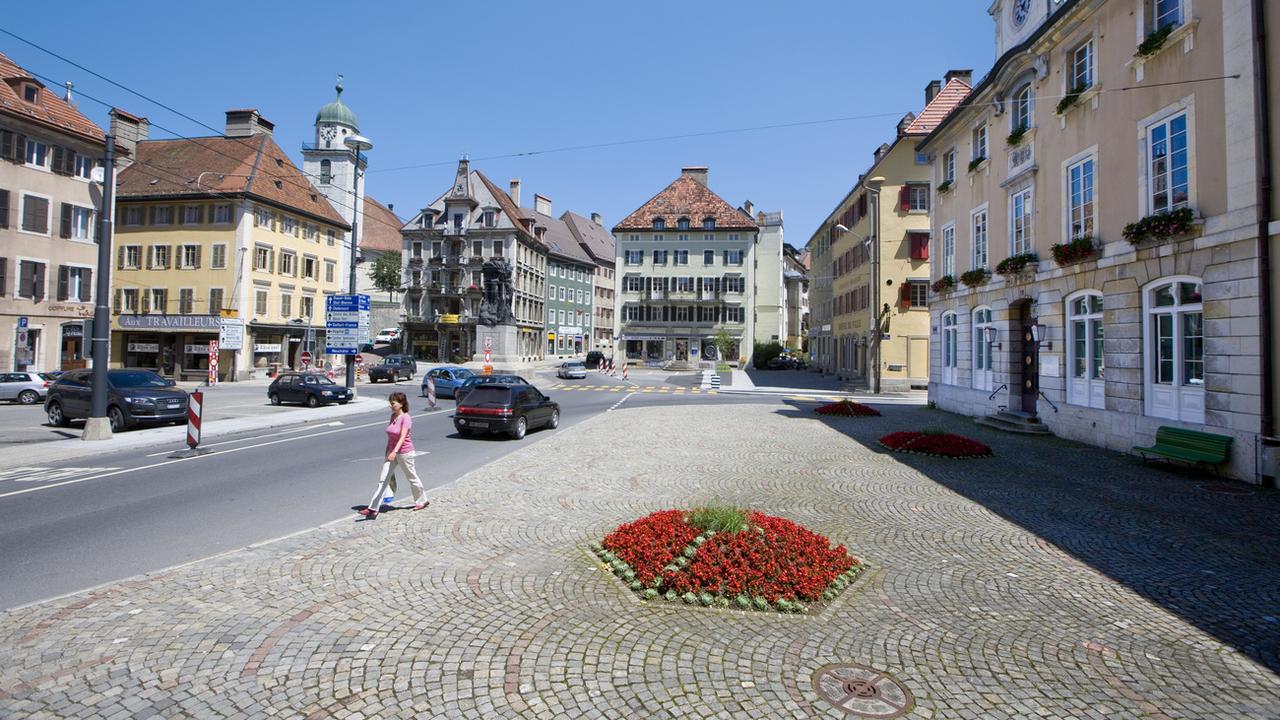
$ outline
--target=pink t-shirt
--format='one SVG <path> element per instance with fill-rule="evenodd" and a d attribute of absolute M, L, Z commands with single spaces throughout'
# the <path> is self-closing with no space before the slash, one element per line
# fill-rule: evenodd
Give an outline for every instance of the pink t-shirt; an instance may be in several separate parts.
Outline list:
<path fill-rule="evenodd" d="M 407 430 L 409 434 L 406 434 L 405 439 L 399 450 L 399 454 L 409 454 L 415 452 L 411 437 L 412 419 L 408 413 L 401 413 L 398 417 L 392 420 L 387 427 L 387 454 L 394 451 L 402 430 Z"/>

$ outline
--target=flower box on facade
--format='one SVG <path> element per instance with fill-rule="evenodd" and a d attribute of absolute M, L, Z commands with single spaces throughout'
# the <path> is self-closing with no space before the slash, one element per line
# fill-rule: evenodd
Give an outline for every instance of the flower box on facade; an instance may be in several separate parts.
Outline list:
<path fill-rule="evenodd" d="M 983 157 L 978 157 L 971 160 L 968 165 L 968 172 L 972 173 L 979 169 L 987 159 L 984 155 Z"/>
<path fill-rule="evenodd" d="M 959 280 L 967 287 L 975 287 L 986 284 L 990 278 L 990 272 L 984 268 L 979 268 L 962 273 Z"/>
<path fill-rule="evenodd" d="M 998 263 L 995 269 L 996 274 L 1007 277 L 1023 274 L 1028 272 L 1033 275 L 1038 269 L 1038 256 L 1034 253 L 1029 252 L 1008 257 Z"/>
<path fill-rule="evenodd" d="M 933 292 L 937 294 L 948 292 L 955 286 L 955 279 L 950 275 L 945 275 L 932 283 L 930 287 Z"/>
<path fill-rule="evenodd" d="M 953 186 L 953 182 L 951 180 L 947 180 L 940 183 L 937 187 L 937 192 L 941 194 L 947 192 L 951 190 Z"/>
<path fill-rule="evenodd" d="M 1092 236 L 1084 236 L 1065 243 L 1055 244 L 1050 248 L 1055 261 L 1059 266 L 1063 266 L 1088 260 L 1097 255 L 1098 249 L 1094 242 Z"/>
<path fill-rule="evenodd" d="M 1171 211 L 1153 214 L 1125 226 L 1121 234 L 1134 246 L 1150 241 L 1160 242 L 1189 234 L 1195 226 L 1195 212 L 1188 206 Z"/>
<path fill-rule="evenodd" d="M 1008 146 L 1013 147 L 1021 143 L 1027 133 L 1029 128 L 1025 126 L 1019 126 L 1008 135 L 1006 140 Z"/>

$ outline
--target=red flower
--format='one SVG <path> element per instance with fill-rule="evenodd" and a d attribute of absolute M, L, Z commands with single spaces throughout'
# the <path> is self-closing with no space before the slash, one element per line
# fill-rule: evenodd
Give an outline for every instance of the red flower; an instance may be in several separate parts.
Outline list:
<path fill-rule="evenodd" d="M 892 450 L 900 452 L 911 452 L 957 458 L 989 456 L 993 454 L 991 448 L 984 443 L 954 434 L 930 434 L 914 431 L 899 431 L 887 435 L 879 439 L 880 444 Z"/>
<path fill-rule="evenodd" d="M 869 406 L 849 400 L 843 400 L 836 402 L 820 406 L 814 410 L 819 414 L 830 415 L 855 416 L 881 416 L 880 412 Z"/>
<path fill-rule="evenodd" d="M 601 544 L 604 548 L 613 552 L 635 571 L 637 579 L 648 585 L 664 566 L 671 562 L 679 552 L 699 534 L 698 529 L 686 524 L 682 510 L 667 510 L 653 513 L 637 521 L 621 526 L 604 538 Z"/>

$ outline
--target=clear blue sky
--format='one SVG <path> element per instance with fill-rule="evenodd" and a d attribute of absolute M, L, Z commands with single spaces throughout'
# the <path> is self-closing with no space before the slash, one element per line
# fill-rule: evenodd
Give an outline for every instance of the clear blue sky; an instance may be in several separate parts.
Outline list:
<path fill-rule="evenodd" d="M 683 165 L 708 165 L 711 188 L 735 206 L 750 198 L 760 210 L 784 210 L 787 242 L 801 247 L 868 164 L 875 146 L 892 138 L 898 115 L 922 108 L 924 85 L 950 68 L 972 68 L 980 78 L 994 60 L 993 29 L 983 1 L 930 0 L 912 3 L 828 2 L 496 2 L 376 2 L 345 4 L 355 12 L 325 3 L 260 3 L 238 10 L 227 4 L 132 1 L 104 7 L 100 2 L 17 3 L 0 18 L 0 26 L 216 128 L 223 128 L 225 109 L 256 106 L 275 126 L 276 139 L 299 163 L 301 143 L 312 141 L 315 111 L 332 98 L 336 73 L 346 75 L 345 101 L 359 114 L 362 133 L 374 140 L 367 191 L 406 217 L 447 189 L 461 152 L 498 184 L 521 177 L 525 206 L 536 191 L 553 198 L 554 211 L 599 212 L 610 227 L 674 179 Z M 8 36 L 0 35 L 0 49 L 21 65 L 185 135 L 208 135 L 209 130 L 120 90 Z M 487 156 L 735 128 L 882 114 L 886 117 L 491 160 Z M 81 96 L 79 106 L 90 118 L 106 125 L 106 108 Z"/>

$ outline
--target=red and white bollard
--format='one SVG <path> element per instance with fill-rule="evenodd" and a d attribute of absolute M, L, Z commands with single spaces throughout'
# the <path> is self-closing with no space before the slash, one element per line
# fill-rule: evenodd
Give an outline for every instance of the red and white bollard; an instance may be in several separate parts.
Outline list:
<path fill-rule="evenodd" d="M 628 367 L 625 363 L 623 366 L 623 370 L 622 377 L 624 381 L 628 381 Z"/>
<path fill-rule="evenodd" d="M 608 363 L 609 365 L 609 374 L 612 376 L 616 375 L 615 363 L 613 359 L 614 358 L 610 358 Z"/>
<path fill-rule="evenodd" d="M 436 397 L 436 392 L 435 379 L 431 377 L 427 377 L 427 396 L 429 405 L 431 409 L 435 409 L 437 404 Z"/>
<path fill-rule="evenodd" d="M 333 380 L 335 376 L 334 371 L 333 365 L 329 363 L 326 374 L 328 380 Z"/>
<path fill-rule="evenodd" d="M 187 445 L 194 451 L 200 443 L 201 433 L 201 421 L 202 415 L 203 393 L 197 390 L 192 392 L 189 397 L 188 406 Z"/>

